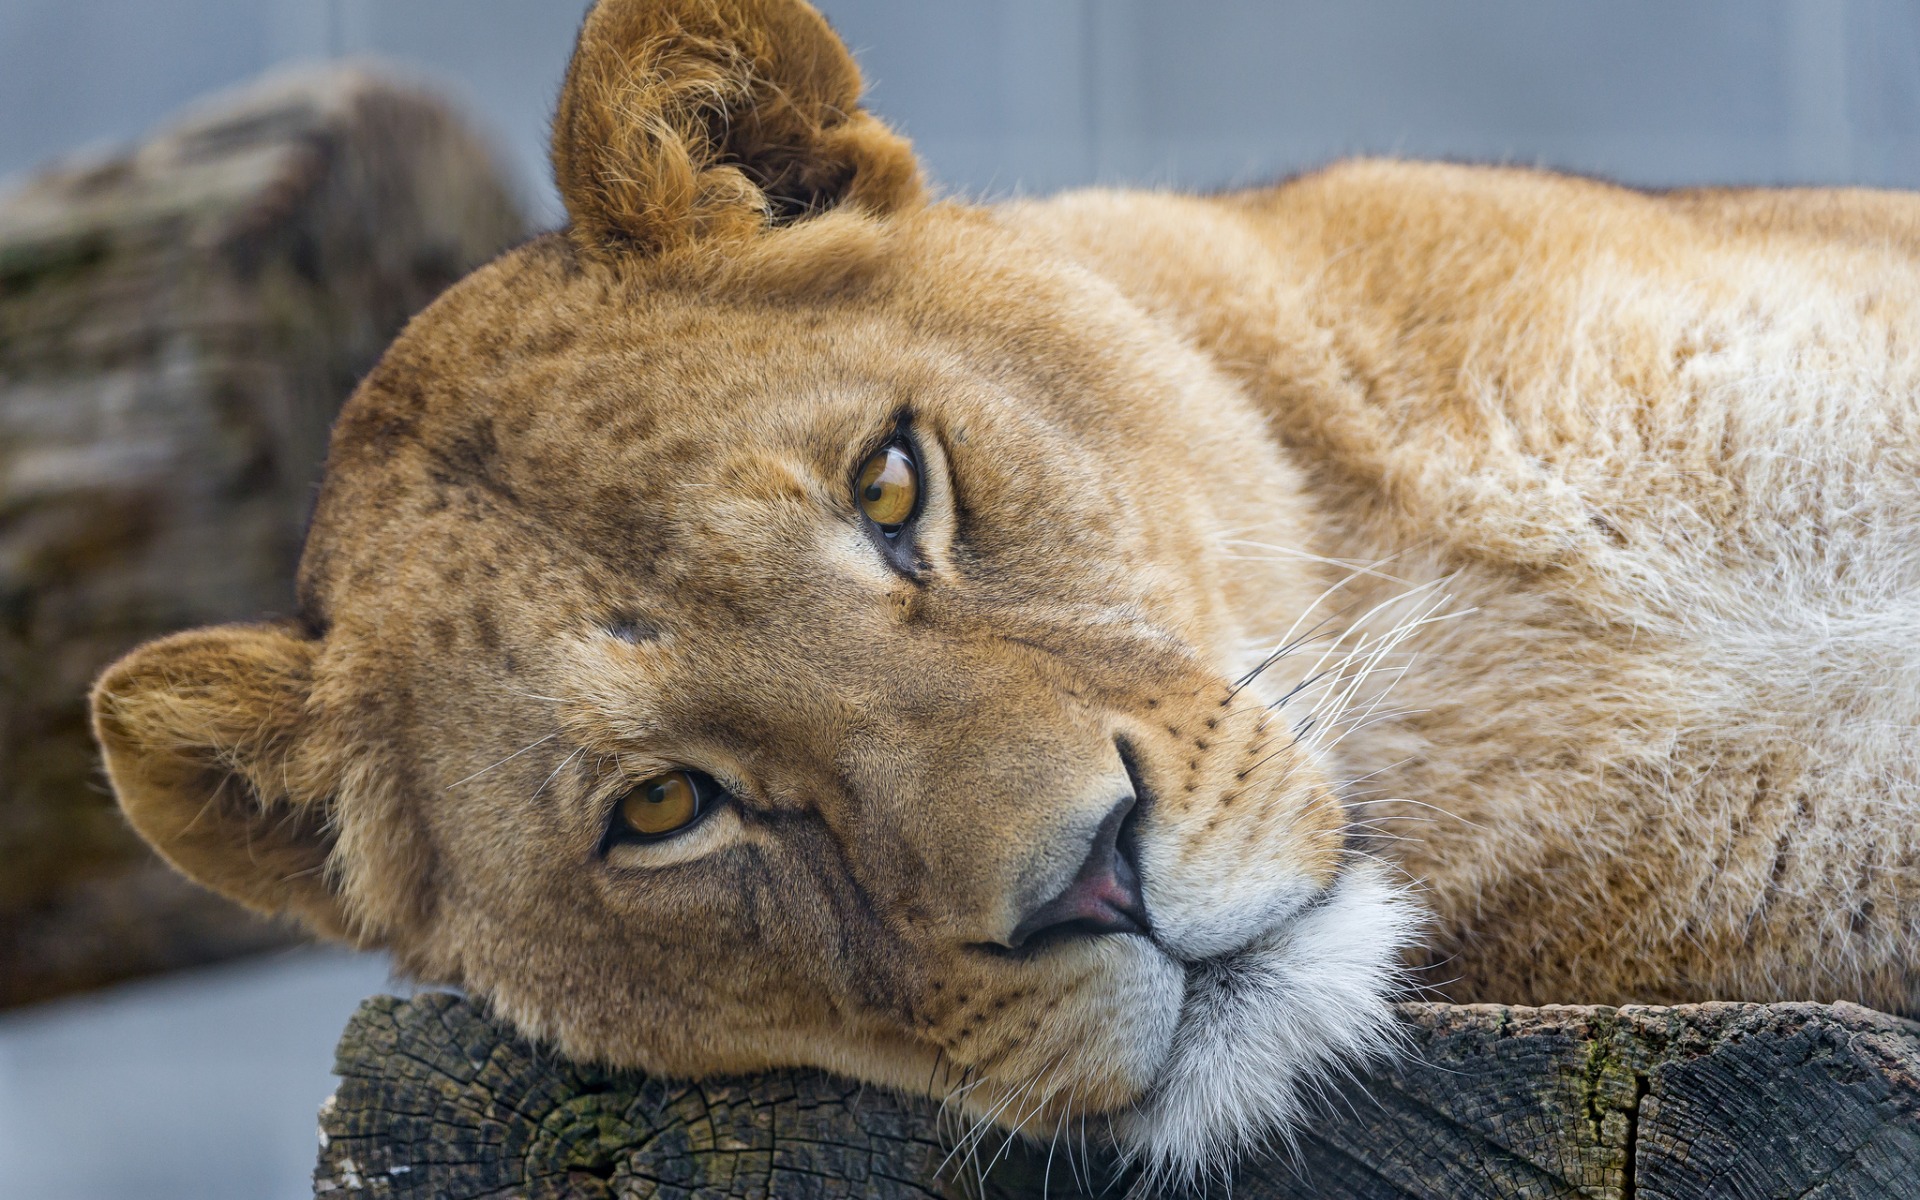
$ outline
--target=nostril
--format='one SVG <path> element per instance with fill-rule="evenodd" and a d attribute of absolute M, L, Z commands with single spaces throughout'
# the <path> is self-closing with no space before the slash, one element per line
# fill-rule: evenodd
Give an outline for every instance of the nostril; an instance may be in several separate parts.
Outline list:
<path fill-rule="evenodd" d="M 1004 944 L 1016 950 L 1036 942 L 1077 935 L 1092 936 L 1109 933 L 1149 933 L 1151 928 L 1142 898 L 1138 868 L 1135 864 L 1131 820 L 1136 808 L 1135 796 L 1128 795 L 1112 808 L 1095 831 L 1087 858 L 1067 887 L 1029 913 L 1016 927 Z"/>

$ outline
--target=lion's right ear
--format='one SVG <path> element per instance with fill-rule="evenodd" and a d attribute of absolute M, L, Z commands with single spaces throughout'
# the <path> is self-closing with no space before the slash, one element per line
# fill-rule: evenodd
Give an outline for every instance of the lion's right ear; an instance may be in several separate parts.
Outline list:
<path fill-rule="evenodd" d="M 348 937 L 343 909 L 328 879 L 327 864 L 334 842 L 327 805 L 334 782 L 314 751 L 309 704 L 317 642 L 277 625 L 212 627 L 171 636 L 138 648 L 105 671 L 92 692 L 93 723 L 115 792 L 130 823 L 176 868 L 203 885 L 261 912 L 296 914 L 324 935 Z"/>
<path fill-rule="evenodd" d="M 918 165 L 909 143 L 859 106 L 862 78 L 850 53 L 820 14 L 802 0 L 600 0 L 586 18 L 565 81 L 554 123 L 553 162 L 576 244 L 587 253 L 659 253 L 707 239 L 752 235 L 768 227 L 841 205 L 880 215 L 916 205 L 923 197 Z"/>

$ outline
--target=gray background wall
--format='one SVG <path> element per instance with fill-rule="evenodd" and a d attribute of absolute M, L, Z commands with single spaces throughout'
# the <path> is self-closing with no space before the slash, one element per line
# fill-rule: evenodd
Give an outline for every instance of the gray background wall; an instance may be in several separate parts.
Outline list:
<path fill-rule="evenodd" d="M 1920 0 L 823 0 L 822 6 L 861 56 L 875 108 L 913 135 L 940 182 L 970 194 L 1043 191 L 1097 180 L 1208 186 L 1265 179 L 1357 151 L 1548 164 L 1644 183 L 1794 181 L 1920 186 Z M 472 102 L 547 220 L 558 218 L 543 162 L 545 125 L 584 0 L 0 0 L 0 176 L 85 143 L 130 138 L 187 99 L 286 61 L 374 53 L 434 73 Z"/>

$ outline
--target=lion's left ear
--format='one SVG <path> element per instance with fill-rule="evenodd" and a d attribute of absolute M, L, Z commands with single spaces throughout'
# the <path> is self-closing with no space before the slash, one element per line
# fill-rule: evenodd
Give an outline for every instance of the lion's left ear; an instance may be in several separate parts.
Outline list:
<path fill-rule="evenodd" d="M 709 238 L 747 234 L 841 204 L 881 215 L 920 203 L 923 194 L 918 166 L 909 143 L 859 107 L 861 76 L 848 50 L 817 11 L 801 0 L 600 0 L 584 21 L 554 121 L 553 162 L 576 242 L 583 251 L 657 254 Z"/>
<path fill-rule="evenodd" d="M 349 918 L 327 872 L 335 841 L 328 801 L 334 780 L 314 751 L 308 707 L 317 643 L 286 626 L 234 625 L 189 631 L 141 646 L 104 671 L 92 694 L 94 727 L 115 792 L 130 823 L 176 868 L 205 886 L 264 913 L 296 915 L 327 936 L 351 937 Z"/>

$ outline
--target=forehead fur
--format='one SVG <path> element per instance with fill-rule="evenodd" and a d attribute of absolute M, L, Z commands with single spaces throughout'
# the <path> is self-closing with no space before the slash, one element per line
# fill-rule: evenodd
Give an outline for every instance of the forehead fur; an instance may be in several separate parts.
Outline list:
<path fill-rule="evenodd" d="M 941 205 L 886 222 L 837 212 L 777 231 L 724 257 L 703 252 L 610 264 L 582 260 L 564 237 L 540 237 L 465 279 L 413 321 L 345 406 L 336 428 L 300 575 L 301 612 L 315 628 L 330 628 L 343 595 L 379 593 L 396 542 L 410 541 L 427 520 L 511 518 L 566 529 L 574 547 L 644 572 L 668 569 L 668 527 L 697 538 L 700 524 L 672 511 L 696 474 L 730 486 L 706 493 L 754 501 L 756 489 L 802 486 L 767 461 L 739 470 L 756 449 L 835 454 L 872 432 L 871 421 L 936 390 L 963 360 L 966 373 L 1042 395 L 1063 385 L 1139 388 L 1150 372 L 1084 332 L 1092 324 L 1129 326 L 1139 319 L 1128 305 L 974 210 Z"/>
<path fill-rule="evenodd" d="M 336 591 L 352 587 L 351 548 L 383 529 L 397 535 L 448 503 L 525 513 L 560 504 L 578 515 L 612 504 L 632 510 L 678 465 L 711 456 L 714 426 L 739 418 L 770 369 L 795 366 L 797 339 L 773 335 L 766 318 L 743 318 L 742 305 L 786 305 L 797 317 L 802 298 L 781 286 L 778 260 L 758 303 L 750 298 L 737 262 L 732 272 L 673 269 L 687 264 L 637 264 L 624 270 L 583 263 L 566 239 L 549 235 L 514 251 L 460 283 L 414 321 L 349 401 L 338 420 L 302 573 L 301 602 L 309 618 L 326 624 Z M 861 237 L 882 239 L 883 233 L 851 220 L 838 243 L 859 253 Z M 638 455 L 659 469 L 607 478 Z M 851 295 L 844 256 L 830 290 Z M 647 561 L 643 546 L 614 544 L 606 549 Z M 625 496 L 577 494 L 585 486 L 625 490 Z M 800 332 L 816 318 L 777 322 Z M 857 287 L 874 286 L 868 270 Z"/>

